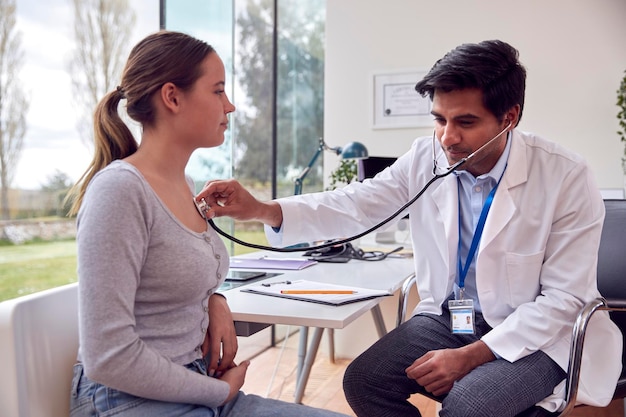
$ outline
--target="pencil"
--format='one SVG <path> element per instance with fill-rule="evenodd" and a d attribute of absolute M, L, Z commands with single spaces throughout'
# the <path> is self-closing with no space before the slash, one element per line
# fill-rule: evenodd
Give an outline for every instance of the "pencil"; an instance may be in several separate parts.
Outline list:
<path fill-rule="evenodd" d="M 281 290 L 281 294 L 355 294 L 356 292 L 357 291 L 349 290 Z"/>

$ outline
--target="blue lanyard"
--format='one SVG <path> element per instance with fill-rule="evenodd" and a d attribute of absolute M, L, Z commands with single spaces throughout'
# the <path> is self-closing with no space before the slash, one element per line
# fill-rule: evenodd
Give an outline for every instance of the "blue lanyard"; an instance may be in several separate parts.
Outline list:
<path fill-rule="evenodd" d="M 461 228 L 461 205 L 460 191 L 461 187 L 460 178 L 457 176 L 458 188 L 458 209 L 459 213 L 458 218 L 458 223 L 459 237 L 457 254 L 458 262 L 459 286 L 463 294 L 465 279 L 481 238 L 486 221 L 487 216 L 493 201 L 495 193 L 498 187 L 506 169 L 506 166 L 500 178 L 487 197 L 482 209 L 479 219 L 466 260 L 464 268 L 462 265 L 461 256 Z"/>

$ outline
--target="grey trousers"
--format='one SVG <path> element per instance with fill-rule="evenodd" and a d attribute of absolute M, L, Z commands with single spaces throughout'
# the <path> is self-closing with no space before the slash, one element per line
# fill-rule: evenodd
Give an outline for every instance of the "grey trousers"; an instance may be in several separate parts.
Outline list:
<path fill-rule="evenodd" d="M 426 314 L 416 315 L 383 337 L 351 363 L 346 370 L 343 382 L 346 399 L 358 417 L 411 416 L 421 417 L 420 412 L 407 400 L 411 394 L 421 393 L 442 402 L 441 417 L 513 417 L 550 395 L 557 384 L 567 375 L 557 364 L 544 353 L 539 351 L 513 363 L 500 359 L 481 365 L 455 383 L 451 391 L 445 396 L 435 397 L 428 393 L 413 380 L 406 376 L 405 369 L 425 353 L 431 350 L 460 347 L 474 342 L 491 330 L 480 314 L 476 315 L 477 332 L 473 335 L 453 335 L 450 330 L 449 312 L 446 307 L 441 316 Z"/>

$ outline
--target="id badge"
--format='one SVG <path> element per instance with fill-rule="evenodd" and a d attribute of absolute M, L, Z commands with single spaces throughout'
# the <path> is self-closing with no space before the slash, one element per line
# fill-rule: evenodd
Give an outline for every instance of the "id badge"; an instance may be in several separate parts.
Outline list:
<path fill-rule="evenodd" d="M 475 329 L 474 320 L 475 322 L 473 300 L 469 299 L 465 299 L 463 300 L 449 300 L 448 303 L 451 320 L 451 329 L 453 334 L 475 334 Z"/>

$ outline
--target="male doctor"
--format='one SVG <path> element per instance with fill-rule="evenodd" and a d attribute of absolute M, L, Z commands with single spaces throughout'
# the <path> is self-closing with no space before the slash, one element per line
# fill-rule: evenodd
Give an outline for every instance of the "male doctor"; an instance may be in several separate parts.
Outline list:
<path fill-rule="evenodd" d="M 420 301 L 411 318 L 362 353 L 345 371 L 344 388 L 348 402 L 358 416 L 418 416 L 422 415 L 406 398 L 417 392 L 442 401 L 440 416 L 512 417 L 537 404 L 539 413 L 564 407 L 564 385 L 573 323 L 581 306 L 599 295 L 596 283 L 597 255 L 605 208 L 589 167 L 581 157 L 534 134 L 516 130 L 523 112 L 526 71 L 518 60 L 518 51 L 503 41 L 486 41 L 476 44 L 463 44 L 446 54 L 415 87 L 418 93 L 431 98 L 435 129 L 432 137 L 418 138 L 408 152 L 375 178 L 337 190 L 260 203 L 233 180 L 210 182 L 196 198 L 209 202 L 208 217 L 229 216 L 239 220 L 260 220 L 266 224 L 268 237 L 275 246 L 358 234 L 390 215 L 412 198 L 434 177 L 464 160 L 450 175 L 440 176 L 408 210 Z M 606 313 L 595 315 L 586 342 L 578 400 L 583 403 L 602 406 L 609 403 L 621 368 L 621 335 Z"/>

